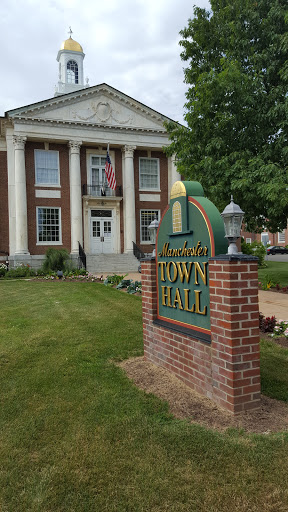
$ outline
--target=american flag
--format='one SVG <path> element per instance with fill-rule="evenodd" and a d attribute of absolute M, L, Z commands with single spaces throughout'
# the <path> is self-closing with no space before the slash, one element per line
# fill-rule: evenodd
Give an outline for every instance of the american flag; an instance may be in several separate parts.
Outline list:
<path fill-rule="evenodd" d="M 111 189 L 115 190 L 116 188 L 116 182 L 115 173 L 114 173 L 110 158 L 109 153 L 109 148 L 108 146 L 107 153 L 105 168 L 105 172 L 107 177 L 108 185 Z"/>

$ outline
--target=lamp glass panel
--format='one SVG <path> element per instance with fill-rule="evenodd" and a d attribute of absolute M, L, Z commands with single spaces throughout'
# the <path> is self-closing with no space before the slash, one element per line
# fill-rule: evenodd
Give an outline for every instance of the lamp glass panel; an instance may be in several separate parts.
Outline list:
<path fill-rule="evenodd" d="M 150 228 L 149 226 L 148 229 L 148 230 L 150 238 L 151 243 L 154 244 L 156 243 L 156 231 L 157 231 L 155 227 Z"/>

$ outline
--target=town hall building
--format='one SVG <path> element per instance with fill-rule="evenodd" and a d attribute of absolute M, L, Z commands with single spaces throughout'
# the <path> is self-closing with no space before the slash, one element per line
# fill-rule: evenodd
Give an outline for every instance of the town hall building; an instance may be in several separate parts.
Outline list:
<path fill-rule="evenodd" d="M 155 217 L 159 220 L 168 202 L 172 184 L 180 178 L 173 160 L 165 155 L 162 149 L 170 143 L 163 123 L 170 119 L 121 92 L 104 83 L 90 87 L 84 80 L 83 60 L 85 56 L 81 45 L 72 39 L 71 35 L 63 44 L 57 55 L 59 66 L 59 81 L 53 98 L 8 111 L 0 121 L 0 261 L 9 260 L 10 268 L 23 263 L 39 268 L 49 247 L 67 249 L 76 263 L 81 249 L 86 253 L 88 270 L 95 272 L 137 270 L 138 262 L 135 256 L 135 247 L 145 254 L 153 251 L 149 237 L 148 226 Z M 105 170 L 108 143 L 110 157 L 116 180 L 116 190 L 111 189 L 108 185 Z"/>

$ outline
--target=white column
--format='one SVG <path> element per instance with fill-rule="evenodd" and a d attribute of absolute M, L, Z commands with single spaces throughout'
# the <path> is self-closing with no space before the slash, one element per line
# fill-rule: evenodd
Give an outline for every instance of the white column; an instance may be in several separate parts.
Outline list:
<path fill-rule="evenodd" d="M 170 195 L 171 189 L 175 182 L 177 181 L 181 181 L 181 176 L 177 170 L 177 168 L 175 164 L 175 155 L 172 155 L 174 156 L 168 158 L 168 203 L 170 200 Z"/>
<path fill-rule="evenodd" d="M 29 254 L 28 247 L 27 211 L 26 175 L 25 166 L 25 143 L 27 138 L 22 136 L 13 136 L 15 160 L 15 225 L 16 235 L 15 254 L 24 255 Z"/>
<path fill-rule="evenodd" d="M 124 252 L 133 252 L 133 240 L 136 244 L 136 230 L 135 207 L 135 194 L 134 171 L 134 159 L 133 157 L 136 146 L 125 146 L 122 150 L 124 154 L 124 162 L 123 185 L 124 228 Z"/>
<path fill-rule="evenodd" d="M 82 212 L 82 200 L 81 181 L 80 158 L 80 148 L 83 141 L 69 141 L 70 155 L 70 167 L 69 171 L 70 177 L 70 207 L 71 229 L 71 253 L 78 254 L 78 240 L 82 246 L 83 244 Z"/>

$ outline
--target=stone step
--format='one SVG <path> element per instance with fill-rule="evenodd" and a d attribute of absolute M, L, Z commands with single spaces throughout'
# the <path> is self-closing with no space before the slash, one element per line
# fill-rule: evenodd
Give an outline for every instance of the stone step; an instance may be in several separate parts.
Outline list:
<path fill-rule="evenodd" d="M 120 273 L 137 272 L 140 263 L 137 259 L 133 254 L 101 254 L 97 255 L 86 255 L 86 266 L 87 270 L 91 273 L 98 274 L 103 272 Z"/>

